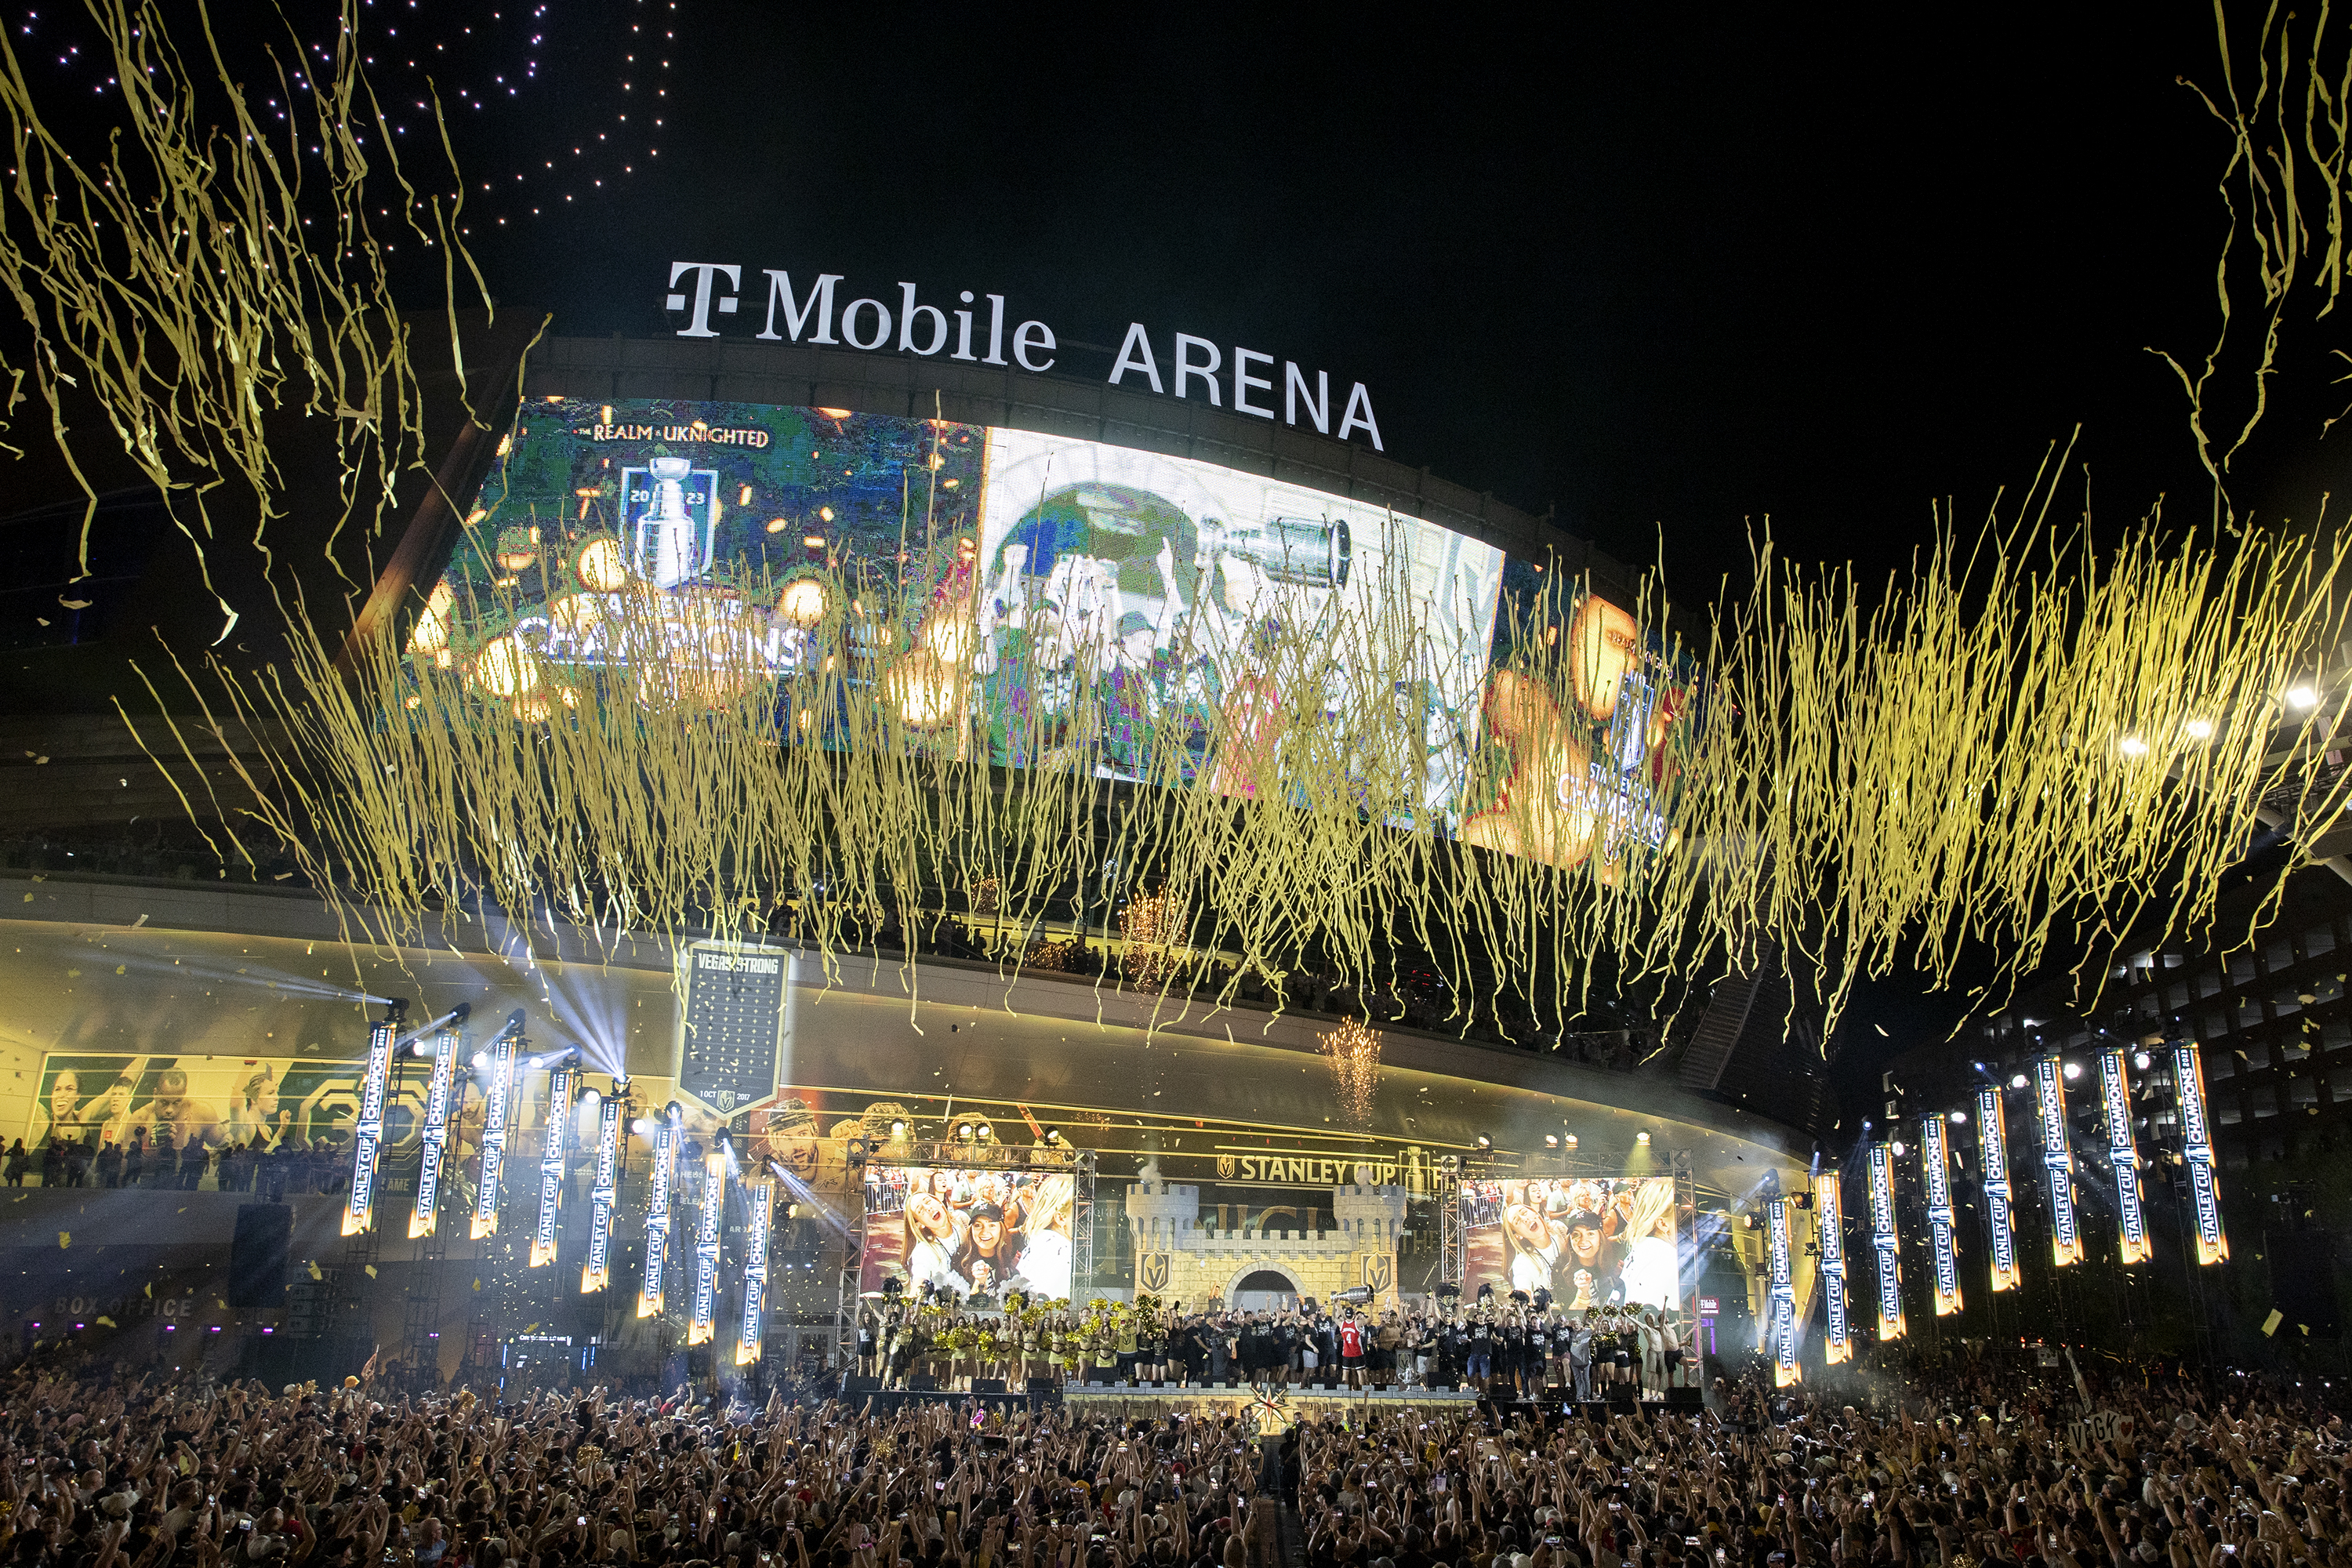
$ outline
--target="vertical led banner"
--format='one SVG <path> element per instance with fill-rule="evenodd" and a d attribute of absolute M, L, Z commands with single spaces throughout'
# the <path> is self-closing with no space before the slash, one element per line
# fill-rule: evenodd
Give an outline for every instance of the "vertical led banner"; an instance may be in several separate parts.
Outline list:
<path fill-rule="evenodd" d="M 2219 1205 L 2214 1151 L 2210 1137 L 2207 1099 L 2200 1056 L 2194 1041 L 2175 1046 L 2174 1068 L 2183 1142 L 2183 1156 L 2190 1181 L 2199 1264 L 2204 1266 L 2228 1261 L 2230 1253 Z"/>
<path fill-rule="evenodd" d="M 1769 1288 L 1768 1311 L 1769 1347 L 1774 1361 L 1776 1387 L 1785 1387 L 1802 1379 L 1798 1361 L 1790 1214 L 1794 1199 L 1783 1196 L 1767 1204 Z"/>
<path fill-rule="evenodd" d="M 610 1279 L 610 1243 L 615 1217 L 617 1160 L 622 1104 L 617 1093 L 605 1097 L 600 1113 L 593 1182 L 591 1194 L 592 1219 L 586 1263 L 583 1267 L 581 1288 L 583 1294 L 606 1289 Z"/>
<path fill-rule="evenodd" d="M 697 1345 L 708 1342 L 713 1338 L 715 1319 L 715 1289 L 720 1253 L 720 1232 L 727 1170 L 725 1155 L 715 1148 L 706 1158 L 703 1194 L 697 1239 L 695 1280 L 688 1343 Z"/>
<path fill-rule="evenodd" d="M 343 1236 L 356 1235 L 371 1226 L 374 1197 L 373 1187 L 382 1144 L 389 1068 L 400 1011 L 395 1006 L 383 1021 L 371 1025 L 360 1111 L 354 1131 L 352 1180 L 341 1229 Z"/>
<path fill-rule="evenodd" d="M 1842 1180 L 1833 1171 L 1824 1179 L 1816 1183 L 1813 1192 L 1819 1232 L 1819 1265 L 1823 1282 L 1826 1314 L 1824 1355 L 1827 1364 L 1841 1364 L 1852 1359 L 1852 1340 L 1849 1316 L 1847 1267 L 1844 1256 L 1842 1203 Z"/>
<path fill-rule="evenodd" d="M 2066 1116 L 2063 1069 L 2059 1058 L 2050 1057 L 2036 1062 L 2036 1088 L 2043 1160 L 2051 1194 L 2053 1261 L 2058 1268 L 2080 1262 L 2084 1256 L 2072 1179 L 2073 1166 Z"/>
<path fill-rule="evenodd" d="M 1888 1143 L 1872 1144 L 1867 1154 L 1867 1182 L 1874 1247 L 1876 1259 L 1878 1306 L 1878 1336 L 1882 1342 L 1900 1339 L 1906 1331 L 1900 1291 L 1900 1275 L 1894 1195 L 1894 1156 Z"/>
<path fill-rule="evenodd" d="M 2021 1279 L 2016 1253 L 2012 1206 L 2013 1192 L 2010 1177 L 2006 1142 L 2004 1100 L 1999 1085 L 1986 1085 L 1978 1089 L 1977 1109 L 1980 1159 L 1990 1234 L 1990 1289 L 1995 1294 L 2017 1288 Z"/>
<path fill-rule="evenodd" d="M 429 1236 L 436 1231 L 438 1187 L 443 1173 L 455 1080 L 455 1066 L 461 1037 L 458 1030 L 449 1026 L 436 1033 L 424 1121 L 420 1135 L 421 1152 L 418 1185 L 408 1230 L 411 1240 Z"/>
<path fill-rule="evenodd" d="M 744 1242 L 746 1250 L 742 1314 L 735 1363 L 741 1367 L 761 1359 L 762 1308 L 769 1270 L 769 1249 L 773 1184 L 764 1182 L 746 1189 L 748 1214 Z"/>
<path fill-rule="evenodd" d="M 539 1215 L 527 1266 L 537 1268 L 553 1260 L 557 1248 L 556 1225 L 564 1182 L 564 1163 L 569 1151 L 573 1091 L 580 1074 L 575 1068 L 566 1065 L 556 1068 L 551 1076 L 547 1118 L 542 1143 Z"/>
<path fill-rule="evenodd" d="M 1931 1112 L 1923 1118 L 1920 1151 L 1931 1242 L 1935 1316 L 1943 1317 L 1959 1311 L 1963 1303 L 1957 1268 L 1956 1216 L 1950 1184 L 1950 1158 L 1945 1117 Z"/>
<path fill-rule="evenodd" d="M 2103 1108 L 2107 1130 L 2108 1152 L 2116 1185 L 2121 1263 L 2127 1267 L 2146 1261 L 2151 1254 L 2145 1216 L 2136 1138 L 2132 1122 L 2127 1068 L 2122 1049 L 2114 1047 L 2099 1053 Z"/>
<path fill-rule="evenodd" d="M 522 1038 L 518 1014 L 490 1047 L 479 1162 L 480 1174 L 469 1236 L 476 1240 L 497 1233 L 499 1225 L 503 1160 L 507 1144 L 517 1058 Z"/>
<path fill-rule="evenodd" d="M 673 1101 L 656 1129 L 653 1140 L 654 1156 L 646 1226 L 645 1254 L 636 1316 L 642 1319 L 658 1314 L 665 1306 L 665 1263 L 671 1226 L 672 1189 L 680 1128 L 680 1110 Z"/>

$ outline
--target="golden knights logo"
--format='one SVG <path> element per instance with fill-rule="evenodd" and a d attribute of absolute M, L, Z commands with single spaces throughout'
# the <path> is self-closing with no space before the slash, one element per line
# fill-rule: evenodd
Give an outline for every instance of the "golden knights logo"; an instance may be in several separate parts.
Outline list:
<path fill-rule="evenodd" d="M 1295 1423 L 1297 1416 L 1281 1384 L 1252 1384 L 1252 1396 L 1244 1408 L 1244 1417 L 1257 1435 L 1269 1436 L 1283 1434 Z"/>
<path fill-rule="evenodd" d="M 1236 1161 L 1234 1156 L 1229 1153 L 1218 1155 L 1216 1162 L 1216 1173 L 1221 1179 L 1230 1180 L 1234 1176 L 1236 1169 Z"/>
<path fill-rule="evenodd" d="M 1394 1275 L 1393 1259 L 1386 1255 L 1366 1256 L 1363 1264 L 1361 1283 L 1371 1290 L 1376 1296 L 1390 1293 L 1393 1288 Z"/>
<path fill-rule="evenodd" d="M 1139 1290 L 1155 1294 L 1164 1291 L 1168 1286 L 1171 1270 L 1171 1259 L 1169 1254 L 1144 1254 L 1139 1260 L 1138 1274 L 1138 1287 Z"/>

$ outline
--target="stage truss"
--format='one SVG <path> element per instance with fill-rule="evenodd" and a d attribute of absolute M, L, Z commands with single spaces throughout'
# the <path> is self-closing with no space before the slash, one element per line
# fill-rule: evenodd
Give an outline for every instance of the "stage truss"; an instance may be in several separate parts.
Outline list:
<path fill-rule="evenodd" d="M 1441 1247 L 1440 1285 L 1454 1287 L 1457 1296 L 1464 1279 L 1465 1264 L 1465 1236 L 1460 1203 L 1461 1163 L 1458 1156 L 1447 1155 L 1436 1159 L 1433 1188 L 1439 1218 Z"/>

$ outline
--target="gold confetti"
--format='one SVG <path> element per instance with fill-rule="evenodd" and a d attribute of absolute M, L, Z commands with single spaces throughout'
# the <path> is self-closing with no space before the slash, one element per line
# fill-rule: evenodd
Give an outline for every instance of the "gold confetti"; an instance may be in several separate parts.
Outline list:
<path fill-rule="evenodd" d="M 377 1268 L 373 1264 L 364 1265 L 364 1271 L 368 1278 L 374 1279 L 378 1277 Z"/>
<path fill-rule="evenodd" d="M 1640 977 L 1668 1013 L 1682 991 L 1769 950 L 1812 968 L 1833 1016 L 1862 978 L 1904 963 L 1949 983 L 1972 952 L 2000 953 L 2009 979 L 2035 969 L 2081 911 L 2149 904 L 2177 925 L 2203 922 L 2264 807 L 2301 843 L 2352 793 L 2276 721 L 2306 649 L 2340 641 L 2347 546 L 2257 534 L 2224 552 L 2149 528 L 2098 557 L 2000 518 L 1986 542 L 1946 535 L 1874 613 L 1851 572 L 1759 560 L 1757 584 L 1694 653 L 1654 634 L 1663 605 L 1612 606 L 1564 577 L 1505 605 L 1485 689 L 1448 719 L 1464 742 L 1458 837 L 1425 808 L 1425 714 L 1399 711 L 1429 653 L 1423 626 L 1268 626 L 1256 651 L 1270 690 L 1327 692 L 1309 710 L 1235 703 L 1148 732 L 1138 789 L 1096 777 L 1100 735 L 1033 710 L 1007 740 L 953 721 L 975 703 L 974 679 L 910 629 L 977 613 L 954 575 L 898 585 L 854 564 L 823 576 L 824 603 L 865 608 L 815 633 L 830 654 L 780 679 L 749 652 L 635 669 L 633 690 L 571 690 L 563 669 L 488 631 L 523 612 L 509 597 L 449 604 L 444 631 L 472 652 L 448 673 L 382 635 L 305 637 L 271 679 L 233 682 L 233 706 L 265 716 L 257 751 L 228 757 L 265 843 L 239 847 L 254 861 L 286 856 L 351 919 L 416 938 L 443 909 L 480 901 L 667 934 L 796 936 L 829 974 L 878 927 L 952 924 L 1012 973 L 1076 959 L 1034 933 L 1107 871 L 1097 822 L 1116 821 L 1118 885 L 1138 914 L 1101 984 L 1160 995 L 1293 1005 L 1311 963 L 1318 992 L 1369 1025 L 1403 1010 L 1390 968 L 1401 939 L 1434 948 L 1433 993 L 1454 1028 L 1502 1017 L 1524 1038 L 1563 1028 L 1600 971 Z M 1590 795 L 1605 710 L 1643 648 L 1658 698 L 1634 795 Z M 623 591 L 598 611 L 615 647 L 671 647 L 678 600 Z M 2342 717 L 2341 695 L 2288 721 L 2322 732 Z M 1327 690 L 1334 638 L 1351 650 L 1346 691 Z M 793 713 L 828 714 L 824 743 L 803 742 Z M 999 750 L 1031 765 L 982 766 Z"/>
<path fill-rule="evenodd" d="M 61 1231 L 58 1234 L 58 1244 L 61 1249 L 69 1247 L 71 1242 L 70 1232 Z"/>
<path fill-rule="evenodd" d="M 93 1320 L 98 1325 L 111 1329 L 119 1326 L 110 1316 L 100 1315 Z"/>
<path fill-rule="evenodd" d="M 310 1279 L 316 1281 L 323 1279 L 323 1272 L 320 1267 L 316 1261 L 312 1260 L 306 1263 L 307 1269 Z"/>
<path fill-rule="evenodd" d="M 284 483 L 266 427 L 284 412 L 356 414 L 331 424 L 349 510 L 340 524 L 376 537 L 394 500 L 391 479 L 424 458 L 420 390 L 386 269 L 392 242 L 373 226 L 382 215 L 457 262 L 444 297 L 454 306 L 456 277 L 476 275 L 450 208 L 419 200 L 400 171 L 391 132 L 352 47 L 305 64 L 302 122 L 288 128 L 310 155 L 291 163 L 243 110 L 247 98 L 201 20 L 181 27 L 156 0 L 133 0 L 93 13 L 93 61 L 132 102 L 115 101 L 113 156 L 152 170 L 152 180 L 105 178 L 106 161 L 78 162 L 58 144 L 26 73 L 0 72 L 0 105 L 17 135 L 16 226 L 0 250 L 0 270 L 40 350 L 5 368 L 46 403 L 53 436 L 90 501 L 78 551 L 85 575 L 97 494 L 77 462 L 69 396 L 97 400 L 126 454 L 162 494 L 231 631 L 238 616 L 215 585 L 205 547 L 218 533 L 206 494 L 229 480 L 258 511 L 257 547 L 281 510 Z M 218 96 L 238 107 L 219 121 L 179 108 Z M 171 343 L 170 373 L 159 374 L 152 344 Z M 357 5 L 343 0 L 345 37 L 357 31 Z"/>

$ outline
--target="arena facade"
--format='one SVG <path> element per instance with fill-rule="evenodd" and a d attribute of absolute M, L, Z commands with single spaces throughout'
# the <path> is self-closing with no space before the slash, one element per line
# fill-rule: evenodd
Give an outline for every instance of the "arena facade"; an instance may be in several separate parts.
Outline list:
<path fill-rule="evenodd" d="M 678 1202 L 723 1133 L 740 1182 L 766 1182 L 772 1246 L 763 1328 L 784 1356 L 835 1364 L 847 1352 L 856 1302 L 893 1272 L 910 1284 L 905 1171 L 1065 1173 L 1054 1295 L 1249 1305 L 1354 1289 L 1385 1301 L 1523 1283 L 1563 1252 L 1570 1219 L 1654 1188 L 1643 1227 L 1674 1248 L 1670 1304 L 1752 1336 L 1765 1260 L 1727 1216 L 1805 1172 L 1813 1143 L 1803 1131 L 1644 1063 L 1655 1035 L 1590 1042 L 1419 1016 L 1379 1020 L 1373 1078 L 1351 1098 L 1344 1068 L 1352 1007 L 1307 985 L 1231 1002 L 1165 994 L 1119 963 L 1134 934 L 1108 914 L 1026 932 L 1017 973 L 985 916 L 967 910 L 943 944 L 827 960 L 788 941 L 744 944 L 667 943 L 463 911 L 421 943 L 378 945 L 282 873 L 211 867 L 195 848 L 98 875 L 88 819 L 55 825 L 18 863 L 0 973 L 16 996 L 0 1123 L 25 1141 L 28 1187 L 5 1212 L 20 1333 L 121 1337 L 130 1354 L 316 1368 L 364 1352 L 439 1380 L 496 1369 L 644 1370 L 741 1327 L 747 1216 L 727 1213 L 699 1328 L 676 1283 L 659 1313 L 636 1315 L 656 1146 L 674 1107 Z M 749 563 L 784 593 L 772 614 L 732 589 L 691 635 L 729 637 L 788 667 L 794 582 L 850 561 L 904 562 L 912 478 L 931 486 L 928 520 L 988 582 L 1027 572 L 1066 596 L 1043 552 L 1101 563 L 1106 630 L 1139 657 L 1181 568 L 1207 600 L 1213 552 L 1242 555 L 1274 594 L 1419 593 L 1398 608 L 1453 632 L 1416 703 L 1433 731 L 1466 723 L 1497 595 L 1543 570 L 1581 578 L 1600 615 L 1641 595 L 1636 575 L 1532 517 L 1365 449 L 1204 405 L 1063 377 L 774 342 L 553 339 L 536 346 L 509 427 L 458 429 L 358 615 L 396 625 L 419 663 L 478 688 L 501 679 L 500 644 L 520 638 L 542 666 L 694 668 L 690 637 L 662 650 L 599 647 L 587 612 L 613 557 L 689 596 L 698 577 Z M 479 1237 L 484 1132 L 503 1038 L 516 1049 L 494 1231 Z M 44 1171 L 56 1129 L 146 1152 L 136 1194 L 119 1167 Z M 26 733 L 89 782 L 115 762 L 63 715 Z M 284 1257 L 238 1247 L 239 1210 L 282 1199 Z M 436 1120 L 430 1024 L 458 1009 L 453 1078 Z M 366 1221 L 353 1219 L 352 1143 L 367 1129 L 382 1142 Z M 1589 1252 L 1557 1279 L 1560 1300 L 1622 1289 Z M 373 1101 L 369 1045 L 387 997 L 406 1006 Z M 1427 804 L 1458 834 L 1478 816 L 1433 764 Z M 683 1214 L 665 1253 L 672 1281 L 696 1259 L 693 1214 Z M 315 1151 L 286 1171 L 219 1154 L 257 1145 Z M 583 1261 L 602 1226 L 608 1288 L 582 1295 Z M 413 1218 L 429 1153 L 440 1211 L 430 1227 Z M 1633 767 L 1611 782 L 1628 823 L 1643 816 Z M 609 1194 L 597 1198 L 599 1138 L 616 1128 Z M 1503 1238 L 1507 1208 L 1540 1231 L 1533 1250 Z M 152 783 L 124 774 L 125 804 L 154 805 Z M 44 827 L 37 797 L 14 808 L 18 830 Z M 550 1122 L 571 1131 L 549 1174 Z M 474 616 L 495 591 L 515 610 Z"/>

